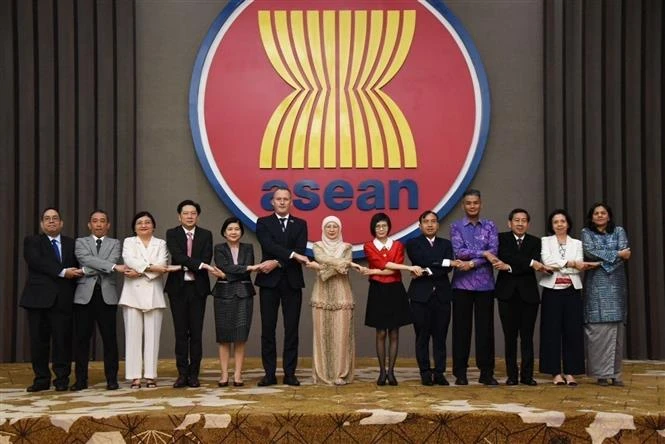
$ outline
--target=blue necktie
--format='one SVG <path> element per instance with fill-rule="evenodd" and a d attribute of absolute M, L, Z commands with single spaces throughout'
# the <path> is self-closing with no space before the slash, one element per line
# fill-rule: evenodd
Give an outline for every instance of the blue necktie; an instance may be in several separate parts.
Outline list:
<path fill-rule="evenodd" d="M 62 262 L 62 260 L 59 248 L 58 247 L 58 242 L 56 239 L 52 239 L 51 242 L 53 248 L 57 258 L 59 262 Z"/>

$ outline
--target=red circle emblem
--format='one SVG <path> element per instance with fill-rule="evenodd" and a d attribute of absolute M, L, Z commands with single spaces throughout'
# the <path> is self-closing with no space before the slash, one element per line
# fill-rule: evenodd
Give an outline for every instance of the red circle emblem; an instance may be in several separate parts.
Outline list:
<path fill-rule="evenodd" d="M 440 1 L 379 1 L 373 0 L 333 1 L 260 0 L 229 3 L 214 22 L 203 43 L 196 62 L 190 92 L 190 119 L 197 153 L 207 177 L 224 203 L 252 229 L 257 217 L 268 213 L 271 189 L 278 184 L 290 187 L 293 197 L 293 213 L 309 222 L 310 243 L 320 239 L 320 223 L 326 215 L 335 214 L 344 222 L 344 240 L 353 244 L 356 257 L 362 253 L 361 244 L 370 238 L 368 223 L 372 214 L 381 210 L 391 216 L 393 238 L 402 239 L 416 233 L 419 213 L 432 208 L 441 218 L 450 211 L 476 172 L 486 141 L 489 122 L 489 97 L 485 74 L 475 49 L 461 25 Z"/>

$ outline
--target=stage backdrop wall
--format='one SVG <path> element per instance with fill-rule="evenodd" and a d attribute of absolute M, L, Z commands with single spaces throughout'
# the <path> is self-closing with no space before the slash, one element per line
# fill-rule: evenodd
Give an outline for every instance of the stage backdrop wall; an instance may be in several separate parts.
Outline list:
<path fill-rule="evenodd" d="M 112 235 L 122 238 L 130 234 L 129 223 L 134 210 L 148 209 L 156 216 L 158 237 L 177 223 L 176 204 L 183 198 L 193 198 L 203 205 L 201 225 L 213 230 L 218 243 L 221 221 L 230 214 L 211 189 L 196 159 L 188 125 L 188 90 L 194 59 L 202 38 L 226 1 L 133 0 L 26 2 L 15 0 L 0 4 L 1 57 L 0 82 L 4 99 L 0 105 L 3 161 L 0 165 L 0 197 L 12 211 L 5 222 L 9 236 L 0 237 L 1 309 L 0 361 L 29 360 L 25 318 L 17 304 L 26 274 L 21 252 L 23 236 L 37 232 L 40 208 L 54 204 L 62 209 L 67 236 L 85 235 L 88 212 L 98 205 L 110 211 L 114 226 Z M 445 2 L 461 20 L 477 46 L 489 79 L 492 110 L 489 141 L 473 186 L 483 191 L 484 213 L 504 229 L 507 212 L 516 205 L 528 208 L 533 216 L 531 233 L 543 235 L 546 212 L 554 206 L 568 206 L 579 230 L 587 204 L 604 197 L 614 206 L 618 222 L 627 227 L 634 254 L 630 263 L 631 307 L 628 342 L 632 358 L 665 358 L 665 326 L 655 320 L 665 318 L 663 291 L 663 160 L 662 156 L 663 14 L 661 2 L 541 1 L 504 2 L 459 0 Z M 363 325 L 367 281 L 352 277 L 357 302 L 355 323 L 359 356 L 374 355 L 374 333 Z M 311 319 L 306 288 L 301 323 L 300 355 L 311 355 Z M 160 356 L 173 356 L 173 331 L 169 313 L 165 317 Z M 205 355 L 216 356 L 210 303 L 205 326 Z M 406 327 L 401 334 L 400 355 L 413 356 L 413 331 Z M 258 303 L 248 349 L 249 355 L 259 355 Z M 447 237 L 450 222 L 462 215 L 458 208 L 441 222 L 441 234 Z M 498 318 L 495 327 L 498 356 L 504 349 Z M 260 249 L 252 232 L 244 239 L 253 243 L 258 256 Z M 307 274 L 307 289 L 312 287 L 312 276 Z"/>

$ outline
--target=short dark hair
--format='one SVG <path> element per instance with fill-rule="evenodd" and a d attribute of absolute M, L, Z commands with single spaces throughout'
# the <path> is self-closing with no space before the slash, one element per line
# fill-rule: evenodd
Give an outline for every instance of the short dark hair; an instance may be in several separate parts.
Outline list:
<path fill-rule="evenodd" d="M 47 211 L 52 210 L 58 213 L 58 217 L 61 218 L 59 209 L 58 208 L 53 206 L 48 206 L 50 207 L 47 207 L 42 210 L 40 219 L 43 219 L 45 214 Z"/>
<path fill-rule="evenodd" d="M 141 211 L 137 213 L 136 214 L 132 220 L 131 227 L 132 231 L 136 234 L 135 227 L 137 220 L 141 218 L 146 216 L 149 217 L 153 225 L 153 228 L 157 229 L 155 219 L 151 213 L 147 211 Z"/>
<path fill-rule="evenodd" d="M 481 198 L 481 194 L 479 190 L 471 188 L 465 191 L 462 197 L 462 199 L 463 199 L 468 196 L 475 196 L 479 198 L 480 199 Z"/>
<path fill-rule="evenodd" d="M 233 223 L 237 223 L 239 225 L 241 233 L 241 236 L 244 235 L 244 227 L 240 219 L 234 216 L 231 216 L 224 220 L 220 232 L 220 234 L 225 238 L 224 233 L 228 226 Z"/>
<path fill-rule="evenodd" d="M 88 220 L 90 220 L 94 214 L 99 213 L 103 214 L 106 218 L 108 222 L 109 220 L 109 216 L 107 212 L 105 210 L 97 208 L 90 212 Z"/>
<path fill-rule="evenodd" d="M 274 197 L 274 193 L 281 190 L 283 191 L 287 191 L 291 197 L 292 193 L 288 186 L 279 185 L 273 188 L 273 195 Z"/>
<path fill-rule="evenodd" d="M 391 221 L 388 215 L 382 212 L 373 215 L 370 221 L 370 232 L 372 236 L 376 236 L 376 230 L 375 228 L 378 223 L 384 221 L 388 224 L 388 233 L 390 233 L 391 227 Z"/>
<path fill-rule="evenodd" d="M 427 210 L 423 212 L 422 212 L 419 217 L 419 222 L 422 222 L 425 218 L 426 217 L 431 214 L 435 216 L 437 219 L 438 222 L 438 215 L 432 210 Z"/>
<path fill-rule="evenodd" d="M 527 221 L 530 222 L 530 215 L 527 210 L 526 210 L 522 208 L 515 208 L 509 213 L 508 218 L 509 222 L 513 218 L 515 214 L 522 213 L 526 214 L 527 218 Z"/>
<path fill-rule="evenodd" d="M 199 215 L 201 214 L 201 206 L 197 203 L 192 200 L 188 199 L 186 199 L 179 203 L 177 207 L 177 213 L 179 214 L 181 213 L 184 206 L 194 206 L 196 210 Z"/>
<path fill-rule="evenodd" d="M 572 228 L 572 220 L 568 212 L 564 209 L 559 208 L 554 210 L 549 214 L 548 219 L 546 230 L 548 234 L 553 235 L 554 231 L 552 225 L 552 221 L 555 216 L 560 214 L 564 216 L 567 222 L 568 226 L 567 234 Z"/>
<path fill-rule="evenodd" d="M 606 229 L 606 233 L 613 233 L 616 226 L 613 217 L 613 213 L 611 207 L 604 202 L 600 201 L 601 202 L 596 202 L 592 205 L 587 213 L 586 222 L 586 227 L 595 232 L 598 233 L 598 230 L 596 226 L 593 222 L 593 213 L 597 207 L 602 207 L 608 212 L 609 220 Z"/>

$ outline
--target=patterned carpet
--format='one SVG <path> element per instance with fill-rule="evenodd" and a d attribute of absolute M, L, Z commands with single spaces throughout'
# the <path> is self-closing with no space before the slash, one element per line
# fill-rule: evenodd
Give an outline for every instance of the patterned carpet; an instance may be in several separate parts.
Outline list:
<path fill-rule="evenodd" d="M 624 387 L 600 387 L 589 378 L 580 378 L 578 387 L 554 386 L 546 375 L 536 375 L 539 386 L 487 387 L 477 384 L 478 373 L 469 372 L 470 386 L 422 387 L 416 368 L 402 366 L 396 372 L 399 386 L 375 386 L 377 373 L 373 359 L 358 359 L 355 383 L 339 387 L 312 385 L 308 359 L 302 359 L 298 375 L 302 383 L 299 388 L 280 385 L 264 388 L 255 386 L 262 373 L 259 359 L 251 358 L 246 362 L 245 387 L 217 388 L 218 362 L 210 358 L 204 361 L 200 388 L 171 389 L 176 373 L 173 361 L 160 360 L 158 388 L 133 390 L 124 382 L 118 391 L 105 391 L 101 363 L 91 363 L 91 388 L 80 392 L 41 392 L 33 395 L 24 391 L 32 376 L 30 364 L 0 364 L 0 443 L 19 442 L 163 443 L 167 442 L 332 443 L 510 443 L 533 442 L 541 443 L 614 442 L 665 443 L 665 361 L 630 361 L 625 364 Z M 497 361 L 497 369 L 503 369 L 503 362 Z M 408 364 L 406 358 L 397 364 Z"/>

